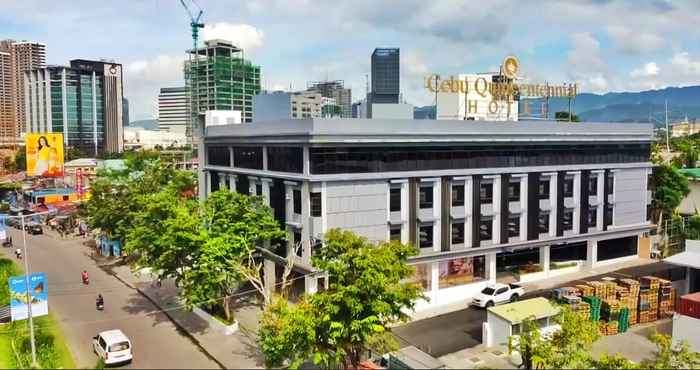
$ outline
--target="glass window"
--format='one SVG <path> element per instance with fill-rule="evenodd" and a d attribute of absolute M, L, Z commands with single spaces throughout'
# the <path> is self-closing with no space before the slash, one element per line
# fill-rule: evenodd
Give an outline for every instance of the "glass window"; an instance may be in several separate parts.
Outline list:
<path fill-rule="evenodd" d="M 520 181 L 510 181 L 508 185 L 508 197 L 509 201 L 520 201 Z"/>
<path fill-rule="evenodd" d="M 506 287 L 501 287 L 503 288 L 499 288 L 496 292 L 496 296 L 497 295 L 507 292 L 506 291 L 509 289 Z"/>
<path fill-rule="evenodd" d="M 268 169 L 272 171 L 299 173 L 303 173 L 303 149 L 300 147 L 267 147 L 267 153 Z"/>
<path fill-rule="evenodd" d="M 419 233 L 419 242 L 420 248 L 433 248 L 433 226 L 434 225 L 430 224 L 420 226 Z"/>
<path fill-rule="evenodd" d="M 479 256 L 477 257 L 468 257 L 439 262 L 439 289 L 463 285 L 483 280 L 485 279 L 485 256 Z"/>
<path fill-rule="evenodd" d="M 507 226 L 508 232 L 508 236 L 509 238 L 514 237 L 519 237 L 520 235 L 520 215 L 510 215 L 509 214 L 507 223 L 508 222 Z"/>
<path fill-rule="evenodd" d="M 233 147 L 234 155 L 234 163 L 235 167 L 254 169 L 263 169 L 263 163 L 262 147 Z"/>
<path fill-rule="evenodd" d="M 401 226 L 399 225 L 392 225 L 390 228 L 390 240 L 393 241 L 397 241 L 401 242 Z"/>
<path fill-rule="evenodd" d="M 453 224 L 452 222 L 451 233 L 452 245 L 462 244 L 464 243 L 465 235 L 465 230 L 464 228 L 465 226 L 464 222 L 454 222 Z"/>
<path fill-rule="evenodd" d="M 549 219 L 550 213 L 548 212 L 542 212 L 542 210 L 538 216 L 538 232 L 541 234 L 545 233 L 549 233 Z"/>
<path fill-rule="evenodd" d="M 490 217 L 482 217 L 480 221 L 479 228 L 480 240 L 483 241 L 490 241 L 492 238 L 492 232 L 493 226 L 492 217 L 488 216 Z"/>
<path fill-rule="evenodd" d="M 420 186 L 419 191 L 420 203 L 420 207 L 421 209 L 432 208 L 433 206 L 433 185 L 428 185 L 426 186 Z"/>
<path fill-rule="evenodd" d="M 222 146 L 209 146 L 207 152 L 208 164 L 213 165 L 220 166 L 224 166 L 228 167 L 231 166 L 230 161 L 230 155 L 228 147 Z"/>
<path fill-rule="evenodd" d="M 598 181 L 597 176 L 591 176 L 589 179 L 589 194 L 590 196 L 594 196 L 597 195 L 597 190 L 598 188 L 597 183 Z"/>
<path fill-rule="evenodd" d="M 563 214 L 562 221 L 563 230 L 566 231 L 573 230 L 573 209 L 565 209 Z"/>
<path fill-rule="evenodd" d="M 109 352 L 117 352 L 127 350 L 130 348 L 129 343 L 130 342 L 123 341 L 125 342 L 121 342 L 110 345 L 109 350 Z"/>
<path fill-rule="evenodd" d="M 320 192 L 314 192 L 310 193 L 310 199 L 311 217 L 321 217 L 322 211 L 322 197 Z"/>
<path fill-rule="evenodd" d="M 464 206 L 465 202 L 464 184 L 456 184 L 452 185 L 451 190 L 452 206 L 455 207 L 460 206 Z"/>
<path fill-rule="evenodd" d="M 256 193 L 257 196 L 263 196 L 263 189 L 262 184 L 259 184 L 259 183 L 255 185 Z"/>
<path fill-rule="evenodd" d="M 590 207 L 588 213 L 588 226 L 591 227 L 596 227 L 597 225 L 597 207 Z"/>
<path fill-rule="evenodd" d="M 611 225 L 613 222 L 613 207 L 615 207 L 611 204 L 609 204 L 605 206 L 605 213 L 604 217 L 605 225 Z"/>
<path fill-rule="evenodd" d="M 394 187 L 390 188 L 390 211 L 392 212 L 396 212 L 401 211 L 401 188 L 392 188 Z"/>
<path fill-rule="evenodd" d="M 564 180 L 563 185 L 563 197 L 573 197 L 574 179 L 570 177 L 566 177 Z"/>
<path fill-rule="evenodd" d="M 302 204 L 301 195 L 301 191 L 299 190 L 293 190 L 293 212 L 297 214 L 301 214 L 301 208 L 302 210 L 301 202 Z"/>
<path fill-rule="evenodd" d="M 550 183 L 549 179 L 540 179 L 538 186 L 538 199 L 549 199 L 550 195 Z"/>
<path fill-rule="evenodd" d="M 480 186 L 480 203 L 483 204 L 488 204 L 493 202 L 493 183 L 487 182 L 489 183 L 481 183 Z"/>

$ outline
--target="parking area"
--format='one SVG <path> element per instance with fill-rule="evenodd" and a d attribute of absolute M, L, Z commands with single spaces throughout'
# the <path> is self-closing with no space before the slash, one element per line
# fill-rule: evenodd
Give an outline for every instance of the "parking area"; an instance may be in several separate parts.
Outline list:
<path fill-rule="evenodd" d="M 482 324 L 486 319 L 486 310 L 478 308 L 466 307 L 464 309 L 430 318 L 412 322 L 392 329 L 393 334 L 397 337 L 402 346 L 411 345 L 415 346 L 435 357 L 442 356 L 482 344 Z M 608 276 L 620 278 L 635 278 L 647 275 L 663 275 L 675 266 L 660 262 L 654 262 L 619 269 L 595 275 L 595 270 L 591 270 L 589 275 L 579 274 L 574 274 L 567 280 L 552 280 L 526 285 L 527 293 L 521 298 L 526 299 L 541 296 L 549 298 L 551 289 L 558 287 L 571 285 L 577 282 L 599 280 L 603 277 Z"/>

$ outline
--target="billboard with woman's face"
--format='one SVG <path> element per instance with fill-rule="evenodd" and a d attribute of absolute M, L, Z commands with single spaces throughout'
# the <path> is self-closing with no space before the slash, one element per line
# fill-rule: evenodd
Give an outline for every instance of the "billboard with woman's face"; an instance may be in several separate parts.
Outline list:
<path fill-rule="evenodd" d="M 26 152 L 27 176 L 50 177 L 63 177 L 64 154 L 63 137 L 62 133 L 28 133 L 25 142 Z"/>

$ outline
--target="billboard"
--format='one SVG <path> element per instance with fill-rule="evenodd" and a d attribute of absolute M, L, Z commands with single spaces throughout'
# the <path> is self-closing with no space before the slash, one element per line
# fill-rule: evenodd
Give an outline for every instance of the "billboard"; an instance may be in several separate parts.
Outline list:
<path fill-rule="evenodd" d="M 25 276 L 13 276 L 9 278 L 10 294 L 10 308 L 12 321 L 28 319 L 27 290 Z M 45 273 L 36 273 L 29 275 L 29 280 L 32 316 L 33 317 L 48 315 L 48 298 Z"/>
<path fill-rule="evenodd" d="M 64 154 L 63 133 L 28 133 L 25 140 L 27 172 L 27 176 L 54 177 L 63 177 Z"/>

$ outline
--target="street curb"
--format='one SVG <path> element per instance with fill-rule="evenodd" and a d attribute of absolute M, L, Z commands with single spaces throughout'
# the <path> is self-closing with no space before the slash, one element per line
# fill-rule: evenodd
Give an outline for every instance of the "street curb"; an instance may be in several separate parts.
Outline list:
<path fill-rule="evenodd" d="M 181 331 L 187 335 L 187 337 L 195 343 L 205 355 L 213 361 L 222 369 L 227 369 L 225 365 L 210 353 L 206 349 L 192 334 L 181 325 L 162 307 L 153 299 L 140 289 L 133 284 L 127 280 L 123 278 L 118 274 L 110 272 L 108 273 L 113 276 L 118 280 L 128 287 L 136 291 L 148 300 L 164 314 L 168 317 L 171 322 Z M 101 266 L 98 264 L 99 268 Z"/>

